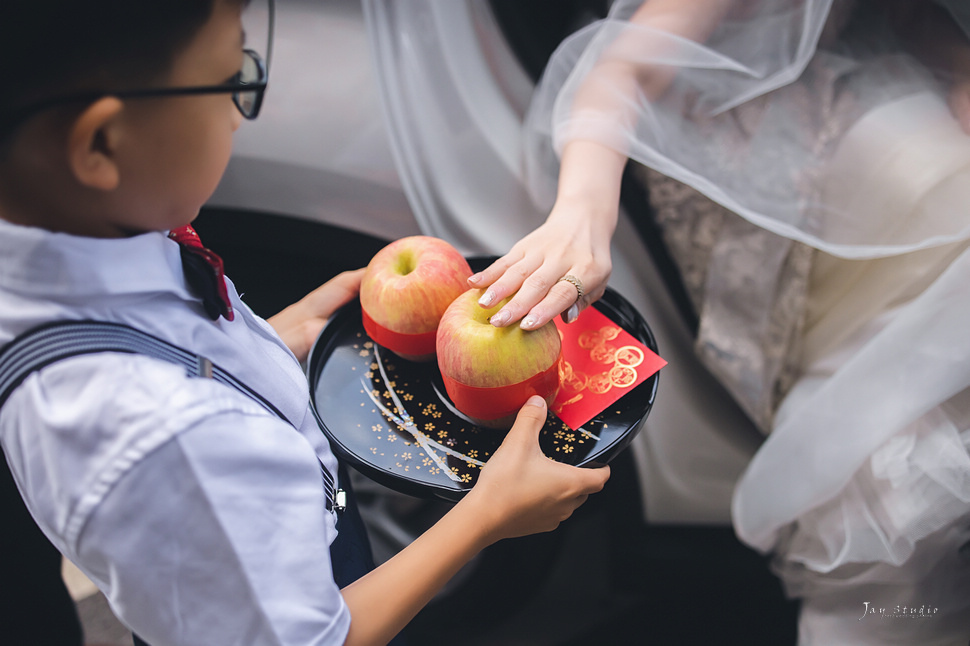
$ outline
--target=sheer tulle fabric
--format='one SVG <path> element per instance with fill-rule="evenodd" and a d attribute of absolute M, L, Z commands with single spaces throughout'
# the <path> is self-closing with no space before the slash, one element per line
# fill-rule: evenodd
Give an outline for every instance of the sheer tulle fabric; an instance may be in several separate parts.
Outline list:
<path fill-rule="evenodd" d="M 531 180 L 537 200 L 548 204 L 553 186 L 549 172 L 564 142 L 577 138 L 598 140 L 667 175 L 684 182 L 763 228 L 841 257 L 857 258 L 880 257 L 970 237 L 969 222 L 940 216 L 914 222 L 909 216 L 937 183 L 967 171 L 970 153 L 955 136 L 960 133 L 942 98 L 938 82 L 910 56 L 893 49 L 886 25 L 875 15 L 869 18 L 868 33 L 849 42 L 837 41 L 824 51 L 815 48 L 824 31 L 836 29 L 828 19 L 831 1 L 762 0 L 728 14 L 704 44 L 624 20 L 641 2 L 618 2 L 609 18 L 575 33 L 559 49 L 546 70 L 527 121 Z M 643 69 L 676 70 L 676 77 L 658 97 L 600 74 L 604 65 L 625 65 Z M 834 91 L 833 78 L 846 85 L 830 139 L 805 119 L 826 119 L 829 114 L 806 112 L 805 103 L 829 101 L 817 92 Z M 852 182 L 865 181 L 869 187 L 894 190 L 882 199 L 845 185 L 845 168 L 853 169 Z M 929 141 L 936 142 L 931 176 L 923 169 L 924 158 L 907 155 Z M 849 141 L 836 137 L 865 116 L 869 117 Z M 803 75 L 810 62 L 821 57 L 826 62 Z"/>
<path fill-rule="evenodd" d="M 770 330 L 754 335 L 750 321 L 769 320 L 779 297 L 779 283 L 767 280 L 763 293 L 737 301 L 737 288 L 709 263 L 695 285 L 704 333 L 705 319 L 723 332 L 712 336 L 710 367 L 769 435 L 742 478 L 735 493 L 733 515 L 738 536 L 756 548 L 776 553 L 778 570 L 792 593 L 806 596 L 802 640 L 834 638 L 833 613 L 862 614 L 862 588 L 874 585 L 886 596 L 917 589 L 952 617 L 970 617 L 970 559 L 957 556 L 970 537 L 970 341 L 966 321 L 970 319 L 970 143 L 947 107 L 944 84 L 898 45 L 877 4 L 769 0 L 737 3 L 702 42 L 675 36 L 656 26 L 629 22 L 640 2 L 617 2 L 609 18 L 574 34 L 553 56 L 527 117 L 527 174 L 534 199 L 549 208 L 554 194 L 559 152 L 571 139 L 597 139 L 777 237 L 748 256 L 746 269 L 755 276 L 765 260 L 807 247 L 812 259 L 791 286 L 803 290 L 796 337 L 785 345 L 799 376 L 773 401 L 777 376 L 732 370 L 734 365 L 767 366 Z M 651 74 L 676 72 L 661 92 L 652 92 Z M 639 70 L 636 85 L 609 71 L 624 67 Z M 717 316 L 745 307 L 737 325 Z M 953 619 L 932 624 L 942 634 L 955 625 Z"/>

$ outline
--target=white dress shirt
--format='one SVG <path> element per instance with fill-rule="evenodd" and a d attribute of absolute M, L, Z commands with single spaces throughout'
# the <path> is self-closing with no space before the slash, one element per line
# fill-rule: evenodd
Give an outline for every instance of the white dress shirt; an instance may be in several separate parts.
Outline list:
<path fill-rule="evenodd" d="M 334 514 L 327 511 L 320 461 L 335 475 L 338 464 L 310 409 L 308 384 L 296 360 L 271 327 L 242 303 L 229 281 L 236 320 L 210 320 L 184 280 L 178 246 L 161 232 L 110 240 L 57 234 L 0 221 L 0 346 L 41 323 L 70 319 L 93 319 L 127 324 L 212 360 L 273 403 L 293 424 L 287 424 L 242 393 L 209 379 L 189 378 L 182 367 L 139 355 L 104 353 L 65 359 L 34 373 L 15 391 L 0 412 L 0 441 L 15 480 L 35 520 L 55 545 L 98 585 L 121 620 L 152 646 L 181 645 L 343 644 L 351 618 L 332 576 L 329 547 L 336 535 Z"/>

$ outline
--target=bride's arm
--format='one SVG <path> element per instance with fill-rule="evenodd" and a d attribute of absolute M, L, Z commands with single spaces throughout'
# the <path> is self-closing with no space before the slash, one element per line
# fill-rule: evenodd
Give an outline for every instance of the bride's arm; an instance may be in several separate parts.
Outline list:
<path fill-rule="evenodd" d="M 744 5 L 733 0 L 646 0 L 629 19 L 633 29 L 623 31 L 605 51 L 576 92 L 570 111 L 570 123 L 560 135 L 565 142 L 562 151 L 557 199 L 545 223 L 515 244 L 507 254 L 469 280 L 472 287 L 487 288 L 481 303 L 486 307 L 514 293 L 512 300 L 489 320 L 499 328 L 520 321 L 524 329 L 535 329 L 561 313 L 568 323 L 584 308 L 603 295 L 611 272 L 610 242 L 617 222 L 621 177 L 627 158 L 623 142 L 626 132 L 632 131 L 639 116 L 635 108 L 640 96 L 650 100 L 660 97 L 674 80 L 678 67 L 641 63 L 637 61 L 662 60 L 664 51 L 684 41 L 705 42 L 731 8 Z M 558 281 L 567 274 L 580 278 L 585 291 L 581 299 L 571 283 Z M 649 38 L 640 27 L 667 34 L 668 38 Z"/>

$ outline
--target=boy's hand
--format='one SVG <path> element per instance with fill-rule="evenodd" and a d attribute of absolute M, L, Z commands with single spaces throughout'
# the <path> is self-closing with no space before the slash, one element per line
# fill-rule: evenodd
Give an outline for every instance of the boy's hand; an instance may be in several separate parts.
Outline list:
<path fill-rule="evenodd" d="M 485 547 L 501 539 L 552 530 L 592 493 L 601 490 L 609 476 L 609 467 L 586 469 L 555 462 L 544 455 L 539 448 L 538 436 L 546 417 L 546 404 L 540 397 L 533 397 L 520 411 L 515 424 L 502 444 L 485 465 L 473 489 L 432 527 L 379 567 L 343 589 L 342 593 L 353 618 L 346 644 L 387 644 L 460 568 Z"/>
<path fill-rule="evenodd" d="M 327 321 L 337 309 L 357 297 L 364 269 L 358 269 L 339 274 L 298 301 L 267 320 L 286 344 L 301 362 L 306 360 L 312 346 Z"/>
<path fill-rule="evenodd" d="M 485 525 L 484 530 L 492 541 L 553 530 L 587 499 L 588 495 L 602 490 L 611 473 L 609 467 L 581 468 L 568 465 L 550 459 L 541 451 L 538 441 L 539 432 L 546 419 L 546 404 L 541 397 L 533 396 L 519 412 L 516 422 L 499 448 L 485 465 L 477 483 L 467 495 L 465 500 L 480 507 L 477 515 Z"/>

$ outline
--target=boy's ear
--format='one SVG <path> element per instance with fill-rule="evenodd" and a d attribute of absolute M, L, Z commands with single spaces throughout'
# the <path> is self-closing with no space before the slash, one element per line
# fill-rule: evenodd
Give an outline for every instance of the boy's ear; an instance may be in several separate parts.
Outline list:
<path fill-rule="evenodd" d="M 67 159 L 71 170 L 78 181 L 83 185 L 91 188 L 108 191 L 117 187 L 120 180 L 120 170 L 118 166 L 116 153 L 118 130 L 117 118 L 123 109 L 123 104 L 117 97 L 103 97 L 90 105 L 75 119 L 69 131 L 67 141 Z"/>

